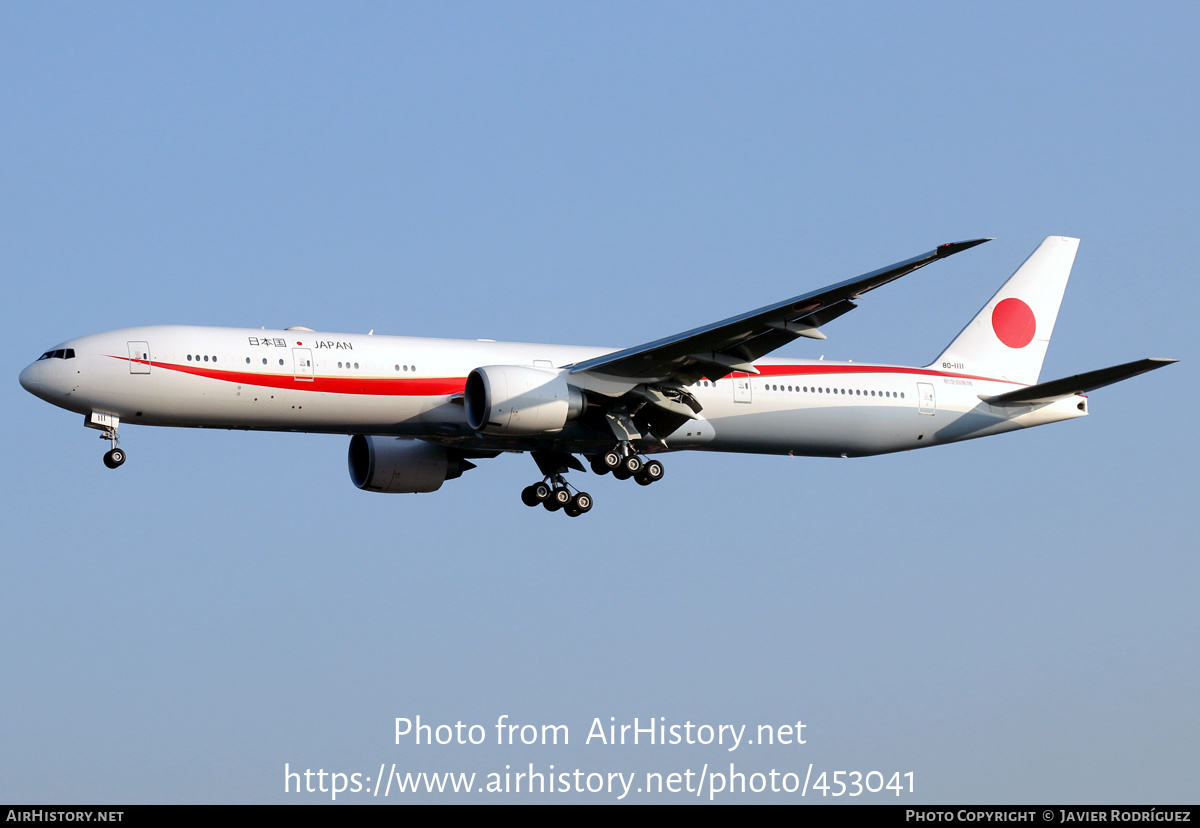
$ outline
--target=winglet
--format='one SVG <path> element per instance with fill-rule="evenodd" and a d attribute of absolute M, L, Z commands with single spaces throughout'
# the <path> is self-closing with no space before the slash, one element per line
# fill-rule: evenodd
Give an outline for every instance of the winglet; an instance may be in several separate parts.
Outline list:
<path fill-rule="evenodd" d="M 984 238 L 972 240 L 950 243 L 946 243 L 936 248 L 936 254 L 938 258 L 944 258 L 967 249 L 974 247 L 989 241 L 994 240 L 994 238 Z"/>

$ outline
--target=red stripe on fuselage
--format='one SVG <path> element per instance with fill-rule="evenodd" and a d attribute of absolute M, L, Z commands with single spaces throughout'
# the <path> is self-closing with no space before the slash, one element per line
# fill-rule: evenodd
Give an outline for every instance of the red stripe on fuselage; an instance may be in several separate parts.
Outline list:
<path fill-rule="evenodd" d="M 132 360 L 128 357 L 108 355 L 112 358 L 225 382 L 271 388 L 340 394 L 391 396 L 446 396 L 463 393 L 466 378 L 366 377 L 336 377 L 322 376 L 298 379 L 292 375 L 259 373 L 216 369 L 144 360 Z"/>
<path fill-rule="evenodd" d="M 792 365 L 761 365 L 757 366 L 761 376 L 840 374 L 888 373 L 943 377 L 993 382 L 1001 382 L 1016 385 L 1024 384 L 996 378 L 927 369 L 923 368 L 892 366 L 881 366 L 865 364 L 832 364 Z"/>
<path fill-rule="evenodd" d="M 108 355 L 113 358 L 221 381 L 264 387 L 342 394 L 390 396 L 446 396 L 462 393 L 465 387 L 465 378 L 336 377 L 322 376 L 298 379 L 291 375 L 255 373 L 132 359 L 122 356 Z M 1006 380 L 980 376 L 911 367 L 832 363 L 799 365 L 756 365 L 762 377 L 807 376 L 842 374 L 905 374 L 932 377 L 943 377 L 1022 385 Z"/>

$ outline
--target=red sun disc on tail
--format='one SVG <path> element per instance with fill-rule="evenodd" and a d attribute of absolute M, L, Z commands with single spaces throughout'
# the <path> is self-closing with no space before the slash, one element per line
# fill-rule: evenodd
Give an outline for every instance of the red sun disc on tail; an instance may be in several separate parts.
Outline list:
<path fill-rule="evenodd" d="M 1000 341 L 1008 347 L 1016 349 L 1023 348 L 1031 342 L 1036 332 L 1036 320 L 1031 308 L 1022 300 L 1015 298 L 1008 298 L 997 304 L 992 312 L 992 327 Z"/>

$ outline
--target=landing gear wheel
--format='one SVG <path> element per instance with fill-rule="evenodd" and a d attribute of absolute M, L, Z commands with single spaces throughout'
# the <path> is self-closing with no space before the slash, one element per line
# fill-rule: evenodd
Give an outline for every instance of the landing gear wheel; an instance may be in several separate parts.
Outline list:
<path fill-rule="evenodd" d="M 623 466 L 630 476 L 637 475 L 642 469 L 644 464 L 640 457 L 636 455 L 631 455 L 624 459 Z"/>
<path fill-rule="evenodd" d="M 564 507 L 564 512 L 570 517 L 574 518 L 579 516 L 583 513 L 579 509 L 572 504 L 570 504 Z"/>
<path fill-rule="evenodd" d="M 602 464 L 610 471 L 614 471 L 622 465 L 623 457 L 617 450 L 612 450 L 605 453 L 600 459 Z"/>
<path fill-rule="evenodd" d="M 578 492 L 571 501 L 570 508 L 573 508 L 577 514 L 583 514 L 589 512 L 593 505 L 593 501 L 591 495 L 585 492 Z"/>
<path fill-rule="evenodd" d="M 529 486 L 522 490 L 521 495 L 522 502 L 529 507 L 534 507 L 544 502 L 550 495 L 550 488 L 544 483 L 537 483 Z"/>
<path fill-rule="evenodd" d="M 116 469 L 125 462 L 126 458 L 124 451 L 118 448 L 114 448 L 104 454 L 103 461 L 106 467 L 110 469 Z"/>
<path fill-rule="evenodd" d="M 550 511 L 556 511 L 566 506 L 570 503 L 572 498 L 569 490 L 564 487 L 560 487 L 554 489 L 548 499 L 544 501 L 545 508 Z"/>
<path fill-rule="evenodd" d="M 665 472 L 663 464 L 655 460 L 651 460 L 645 464 L 641 474 L 651 482 L 656 482 L 662 478 Z"/>
<path fill-rule="evenodd" d="M 607 464 L 604 456 L 595 456 L 590 459 L 589 463 L 592 472 L 598 475 L 602 475 L 606 474 L 612 470 Z"/>
<path fill-rule="evenodd" d="M 619 480 L 627 480 L 632 476 L 630 472 L 627 471 L 623 464 L 612 471 L 613 476 Z"/>
<path fill-rule="evenodd" d="M 634 478 L 639 485 L 644 486 L 648 486 L 655 481 L 651 478 L 644 471 L 636 475 Z"/>

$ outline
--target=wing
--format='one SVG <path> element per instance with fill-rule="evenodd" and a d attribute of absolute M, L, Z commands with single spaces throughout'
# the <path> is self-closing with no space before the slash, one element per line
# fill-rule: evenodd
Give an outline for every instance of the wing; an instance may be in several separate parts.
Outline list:
<path fill-rule="evenodd" d="M 585 373 L 641 382 L 676 381 L 687 385 L 703 377 L 718 379 L 736 370 L 757 374 L 752 362 L 798 337 L 825 339 L 820 327 L 857 307 L 855 300 L 861 295 L 910 273 L 930 263 L 991 240 L 978 239 L 942 245 L 932 251 L 855 278 L 683 333 L 578 363 L 570 367 L 570 374 Z"/>

